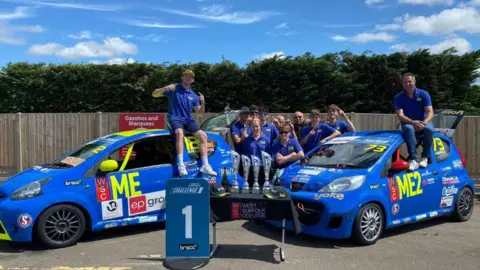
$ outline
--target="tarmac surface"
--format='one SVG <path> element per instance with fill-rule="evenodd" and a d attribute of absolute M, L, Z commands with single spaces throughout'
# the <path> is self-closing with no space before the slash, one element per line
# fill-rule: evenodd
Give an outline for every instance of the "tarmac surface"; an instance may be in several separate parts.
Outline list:
<path fill-rule="evenodd" d="M 438 219 L 391 230 L 385 232 L 383 237 L 375 245 L 364 247 L 357 246 L 348 240 L 328 240 L 287 234 L 285 248 L 286 262 L 280 262 L 278 251 L 281 239 L 281 231 L 269 226 L 247 221 L 237 221 L 218 224 L 217 234 L 219 247 L 214 257 L 204 269 L 348 269 L 469 269 L 478 269 L 480 262 L 480 202 L 476 201 L 475 211 L 469 222 L 459 223 Z M 164 269 L 163 264 L 165 231 L 163 224 L 149 224 L 144 226 L 126 227 L 85 235 L 81 242 L 74 246 L 55 250 L 44 250 L 34 244 L 14 244 L 0 241 L 0 269 L 23 269 L 86 270 L 155 269 Z"/>

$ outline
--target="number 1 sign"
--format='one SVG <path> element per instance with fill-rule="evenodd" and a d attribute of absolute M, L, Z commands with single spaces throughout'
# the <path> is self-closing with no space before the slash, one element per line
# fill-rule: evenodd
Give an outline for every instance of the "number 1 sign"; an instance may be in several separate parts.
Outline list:
<path fill-rule="evenodd" d="M 179 259 L 187 260 L 190 259 L 203 259 L 208 260 L 210 256 L 210 187 L 207 181 L 201 178 L 197 179 L 183 179 L 170 179 L 166 185 L 166 256 L 165 261 L 170 267 L 166 267 L 172 269 L 173 260 L 180 264 Z"/>

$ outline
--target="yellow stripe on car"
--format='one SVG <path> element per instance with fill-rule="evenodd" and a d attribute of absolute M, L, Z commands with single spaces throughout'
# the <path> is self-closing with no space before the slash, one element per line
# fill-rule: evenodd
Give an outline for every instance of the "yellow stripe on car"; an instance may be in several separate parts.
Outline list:
<path fill-rule="evenodd" d="M 113 134 L 114 135 L 116 135 L 126 137 L 134 136 L 136 135 L 145 133 L 155 131 L 159 131 L 164 129 L 134 129 L 136 130 L 131 130 L 118 132 Z"/>
<path fill-rule="evenodd" d="M 3 230 L 0 230 L 6 232 L 4 233 L 0 233 L 0 240 L 2 240 L 11 241 L 11 240 L 10 236 L 9 236 L 7 231 L 2 222 L 0 220 L 0 228 Z"/>

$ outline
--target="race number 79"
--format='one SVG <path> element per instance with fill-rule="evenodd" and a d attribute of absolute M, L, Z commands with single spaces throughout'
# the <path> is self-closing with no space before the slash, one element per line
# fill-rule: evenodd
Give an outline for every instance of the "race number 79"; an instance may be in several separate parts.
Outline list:
<path fill-rule="evenodd" d="M 187 205 L 182 209 L 182 213 L 185 217 L 185 238 L 187 239 L 191 239 L 192 237 L 192 205 Z"/>

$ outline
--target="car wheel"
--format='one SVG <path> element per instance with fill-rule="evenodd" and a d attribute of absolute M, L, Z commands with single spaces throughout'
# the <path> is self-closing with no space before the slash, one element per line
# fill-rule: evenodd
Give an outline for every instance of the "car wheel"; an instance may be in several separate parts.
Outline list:
<path fill-rule="evenodd" d="M 384 214 L 382 210 L 378 205 L 374 203 L 370 203 L 362 207 L 359 212 L 358 212 L 354 222 L 352 235 L 356 242 L 362 245 L 370 245 L 375 244 L 382 234 L 384 227 Z"/>
<path fill-rule="evenodd" d="M 453 214 L 452 216 L 453 220 L 460 222 L 464 222 L 468 220 L 471 216 L 473 212 L 475 203 L 474 202 L 474 197 L 473 193 L 470 188 L 466 187 L 461 190 L 461 191 L 457 197 Z"/>
<path fill-rule="evenodd" d="M 56 205 L 48 209 L 41 214 L 37 221 L 36 228 L 36 234 L 40 241 L 43 244 L 50 248 L 61 248 L 70 246 L 76 244 L 83 234 L 85 230 L 86 223 L 84 213 L 75 206 L 63 204 L 65 205 Z"/>

